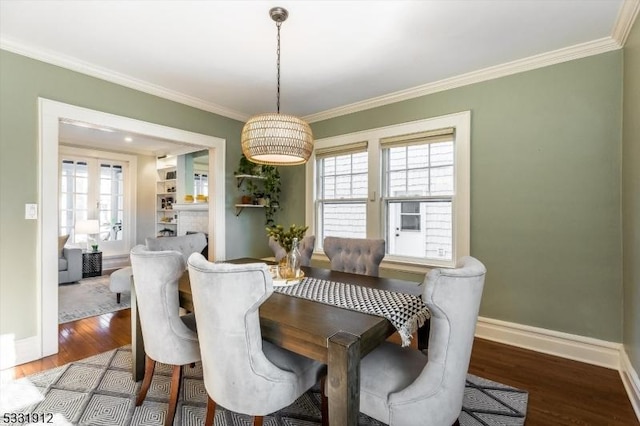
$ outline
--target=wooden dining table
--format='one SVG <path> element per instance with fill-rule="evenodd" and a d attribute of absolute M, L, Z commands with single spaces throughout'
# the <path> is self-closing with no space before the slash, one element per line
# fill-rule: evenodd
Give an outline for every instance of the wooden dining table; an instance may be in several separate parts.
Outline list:
<path fill-rule="evenodd" d="M 396 331 L 390 321 L 385 318 L 275 292 L 262 304 L 259 310 L 262 337 L 274 344 L 327 365 L 327 394 L 329 402 L 329 421 L 331 425 L 342 426 L 357 425 L 359 412 L 360 360 Z M 302 267 L 305 276 L 415 295 L 421 294 L 422 288 L 415 282 L 353 274 L 312 267 Z M 136 306 L 134 289 L 131 299 L 132 346 L 133 374 L 135 381 L 141 380 L 144 373 L 144 346 Z M 193 312 L 193 302 L 187 271 L 179 283 L 180 306 Z M 418 346 L 425 347 L 428 340 L 428 325 L 418 331 Z M 227 261 L 231 263 L 266 262 L 258 259 L 242 258 Z"/>

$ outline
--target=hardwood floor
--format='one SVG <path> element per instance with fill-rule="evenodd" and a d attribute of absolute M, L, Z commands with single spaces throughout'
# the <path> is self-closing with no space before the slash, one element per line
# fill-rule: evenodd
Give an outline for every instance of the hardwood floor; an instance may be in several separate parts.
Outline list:
<path fill-rule="evenodd" d="M 529 399 L 526 426 L 572 425 L 610 425 L 631 426 L 639 424 L 625 391 L 618 371 L 590 365 L 476 338 L 474 345 L 469 373 L 529 391 Z M 10 376 L 18 378 L 58 366 L 125 345 L 130 343 L 130 309 L 59 325 L 60 352 L 56 355 L 2 371 L 3 378 Z"/>

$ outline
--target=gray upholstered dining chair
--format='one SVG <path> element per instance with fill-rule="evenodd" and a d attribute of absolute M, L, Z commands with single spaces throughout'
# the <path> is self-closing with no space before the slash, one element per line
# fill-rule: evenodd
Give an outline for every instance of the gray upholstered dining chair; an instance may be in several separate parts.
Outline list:
<path fill-rule="evenodd" d="M 330 261 L 332 270 L 359 274 L 364 275 L 375 276 L 379 276 L 379 266 L 385 255 L 385 241 L 382 239 L 364 239 L 332 237 L 325 237 L 323 244 L 324 251 Z"/>
<path fill-rule="evenodd" d="M 456 424 L 462 407 L 465 385 L 486 271 L 484 265 L 476 259 L 468 256 L 461 259 L 456 269 L 434 269 L 426 276 L 422 296 L 431 313 L 428 355 L 416 350 L 385 342 L 361 360 L 361 376 L 360 411 L 388 425 L 419 426 L 438 426 Z"/>
<path fill-rule="evenodd" d="M 311 256 L 312 256 L 315 244 L 315 235 L 306 236 L 301 240 L 299 245 L 299 249 L 301 256 L 301 266 L 310 266 Z M 275 254 L 275 259 L 278 263 L 287 254 L 284 248 L 279 245 L 273 237 L 270 237 L 268 242 L 269 246 Z"/>
<path fill-rule="evenodd" d="M 146 355 L 144 377 L 136 402 L 136 406 L 142 405 L 151 383 L 156 362 L 173 365 L 168 412 L 164 425 L 172 425 L 177 405 L 183 365 L 192 364 L 200 360 L 200 354 L 194 314 L 180 316 L 179 309 L 178 280 L 187 271 L 184 256 L 179 251 L 152 251 L 143 245 L 137 245 L 130 252 L 137 304 Z"/>
<path fill-rule="evenodd" d="M 184 258 L 185 264 L 190 254 L 197 252 L 203 252 L 208 243 L 207 238 L 204 233 L 200 232 L 180 236 L 170 237 L 147 237 L 145 243 L 148 249 L 154 251 L 160 251 L 175 250 L 180 252 Z M 116 294 L 117 303 L 120 303 L 121 293 L 129 293 L 131 288 L 132 271 L 130 265 L 113 272 L 110 276 L 110 290 Z"/>
<path fill-rule="evenodd" d="M 188 261 L 189 273 L 199 337 L 205 388 L 209 396 L 205 425 L 212 425 L 216 404 L 238 413 L 254 416 L 254 425 L 262 425 L 263 416 L 287 407 L 325 376 L 325 365 L 284 349 L 262 340 L 258 308 L 273 292 L 272 278 L 265 263 L 240 264 L 210 263 L 199 254 L 192 254 Z M 323 392 L 323 408 L 327 406 Z"/>

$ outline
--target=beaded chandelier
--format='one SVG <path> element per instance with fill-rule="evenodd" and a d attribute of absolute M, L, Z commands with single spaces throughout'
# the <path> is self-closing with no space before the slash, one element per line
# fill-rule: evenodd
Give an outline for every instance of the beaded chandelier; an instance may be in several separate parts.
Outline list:
<path fill-rule="evenodd" d="M 250 118 L 243 127 L 241 138 L 242 151 L 246 158 L 257 164 L 276 165 L 297 165 L 306 163 L 310 156 L 313 149 L 313 136 L 310 126 L 304 121 L 296 116 L 285 114 L 280 114 L 280 30 L 281 24 L 289 17 L 286 9 L 279 7 L 275 7 L 270 10 L 270 17 L 276 22 L 277 30 L 277 112 L 256 115 Z"/>

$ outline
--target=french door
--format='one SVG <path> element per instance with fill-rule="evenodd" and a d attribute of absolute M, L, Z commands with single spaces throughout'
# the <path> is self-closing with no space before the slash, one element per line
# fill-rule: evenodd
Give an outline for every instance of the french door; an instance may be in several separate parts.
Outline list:
<path fill-rule="evenodd" d="M 88 237 L 94 239 L 105 256 L 123 254 L 127 252 L 129 246 L 131 217 L 129 201 L 130 197 L 126 192 L 129 185 L 125 184 L 129 177 L 129 165 L 127 161 L 107 158 L 89 157 L 62 154 L 60 158 L 59 225 L 59 235 L 69 235 L 69 242 L 82 246 L 86 245 Z M 99 233 L 94 235 L 76 233 L 76 225 L 82 220 L 99 220 Z"/>

